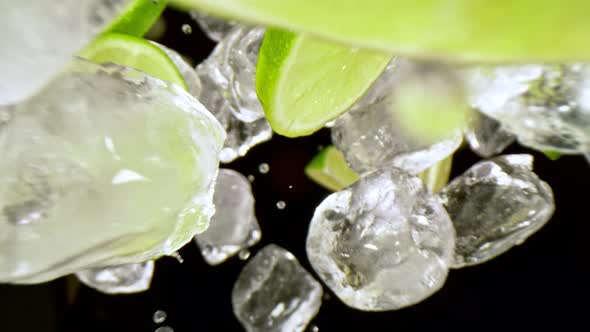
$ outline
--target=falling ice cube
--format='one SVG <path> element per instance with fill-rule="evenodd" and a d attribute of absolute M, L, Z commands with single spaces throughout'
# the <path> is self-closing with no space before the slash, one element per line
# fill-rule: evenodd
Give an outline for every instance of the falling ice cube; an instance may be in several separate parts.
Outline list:
<path fill-rule="evenodd" d="M 210 226 L 204 233 L 197 235 L 195 239 L 206 262 L 211 265 L 218 265 L 241 250 L 256 244 L 261 239 L 261 232 L 254 211 L 254 198 L 252 194 L 250 182 L 241 174 L 230 169 L 220 169 L 215 187 L 213 201 L 217 211 L 211 220 Z"/>
<path fill-rule="evenodd" d="M 200 27 L 210 39 L 214 41 L 219 42 L 236 26 L 236 21 L 226 20 L 200 12 L 196 11 L 191 11 L 190 16 L 198 23 Z"/>
<path fill-rule="evenodd" d="M 138 263 L 173 253 L 206 228 L 213 211 L 213 186 L 218 168 L 218 155 L 224 140 L 224 133 L 219 123 L 199 102 L 175 85 L 166 83 L 137 71 L 113 65 L 101 66 L 77 60 L 70 71 L 62 73 L 38 94 L 17 106 L 4 110 L 2 118 L 8 119 L 0 127 L 0 249 L 0 282 L 23 283 L 42 282 L 89 268 Z"/>
<path fill-rule="evenodd" d="M 395 106 L 397 84 L 398 80 L 421 75 L 423 69 L 419 65 L 406 61 L 397 60 L 388 65 L 385 70 L 361 100 L 346 113 L 337 119 L 332 129 L 332 142 L 344 155 L 347 161 L 354 170 L 360 173 L 369 172 L 383 167 L 394 166 L 405 170 L 413 174 L 417 174 L 453 153 L 460 145 L 462 138 L 459 130 L 455 130 L 444 138 L 433 141 L 426 141 L 409 133 L 400 123 L 401 116 Z M 438 75 L 431 72 L 428 77 Z"/>
<path fill-rule="evenodd" d="M 466 72 L 470 88 L 472 106 L 500 122 L 505 129 L 516 135 L 521 144 L 543 151 L 548 150 L 564 153 L 582 153 L 590 151 L 590 66 L 583 64 L 572 64 L 568 65 L 522 65 L 476 68 Z"/>
<path fill-rule="evenodd" d="M 319 310 L 323 293 L 321 285 L 303 268 L 292 254 L 284 249 L 273 244 L 270 244 L 257 253 L 242 270 L 234 286 L 232 293 L 232 302 L 234 313 L 247 332 L 302 332 Z"/>
<path fill-rule="evenodd" d="M 143 263 L 129 264 L 103 268 L 94 268 L 82 271 L 76 273 L 76 277 L 84 284 L 101 292 L 108 294 L 116 294 L 135 293 L 142 292 L 149 289 L 154 270 L 154 261 L 150 261 Z"/>
<path fill-rule="evenodd" d="M 320 277 L 345 304 L 360 310 L 375 311 L 394 310 L 420 302 L 441 288 L 444 283 L 452 260 L 455 236 L 451 221 L 438 198 L 430 193 L 419 179 L 399 169 L 392 168 L 369 174 L 345 190 L 331 194 L 317 207 L 310 225 L 306 246 L 308 259 Z"/>
<path fill-rule="evenodd" d="M 489 260 L 505 252 L 515 245 L 521 243 L 545 224 L 550 218 L 555 208 L 551 188 L 532 172 L 532 155 L 505 155 L 490 160 L 477 163 L 466 172 L 448 184 L 439 194 L 453 222 L 457 237 L 453 267 L 457 268 L 481 263 Z"/>
<path fill-rule="evenodd" d="M 259 48 L 264 34 L 265 28 L 236 26 L 216 47 L 210 57 L 197 66 L 197 71 L 203 87 L 202 92 L 198 99 L 211 111 L 222 124 L 227 133 L 227 138 L 220 157 L 222 162 L 229 162 L 246 154 L 249 149 L 255 145 L 270 139 L 273 131 L 264 116 L 263 110 L 255 90 L 255 71 Z"/>
<path fill-rule="evenodd" d="M 75 0 L 43 1 L 24 0 L 20 1 L 0 1 L 0 30 L 3 36 L 0 40 L 0 95 L 0 105 L 16 103 L 38 91 L 71 60 L 71 56 L 89 42 L 119 11 L 126 2 L 125 0 Z"/>
<path fill-rule="evenodd" d="M 494 119 L 478 111 L 473 111 L 472 118 L 470 122 L 470 126 L 465 130 L 465 136 L 471 149 L 477 154 L 482 157 L 489 157 L 501 153 L 504 149 L 515 141 L 515 136 L 503 129 L 501 123 Z"/>

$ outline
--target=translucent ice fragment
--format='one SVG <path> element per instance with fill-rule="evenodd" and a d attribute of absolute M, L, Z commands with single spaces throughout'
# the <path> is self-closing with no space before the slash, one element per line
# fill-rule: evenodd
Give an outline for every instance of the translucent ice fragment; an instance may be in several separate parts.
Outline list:
<path fill-rule="evenodd" d="M 149 289 L 154 270 L 154 261 L 149 261 L 144 263 L 131 264 L 102 268 L 94 268 L 82 271 L 76 273 L 77 278 L 86 285 L 106 294 L 138 293 Z"/>

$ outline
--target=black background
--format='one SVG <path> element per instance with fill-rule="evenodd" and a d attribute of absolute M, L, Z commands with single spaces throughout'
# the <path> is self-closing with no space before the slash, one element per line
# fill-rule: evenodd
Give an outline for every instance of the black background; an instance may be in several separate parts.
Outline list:
<path fill-rule="evenodd" d="M 428 299 L 412 307 L 392 312 L 366 313 L 346 307 L 328 289 L 319 314 L 311 323 L 323 331 L 425 331 L 433 329 L 465 331 L 553 328 L 590 332 L 588 317 L 590 246 L 590 189 L 589 164 L 580 156 L 566 156 L 552 162 L 541 154 L 512 145 L 507 152 L 527 152 L 535 155 L 535 172 L 550 184 L 555 194 L 556 212 L 548 224 L 524 243 L 496 259 L 482 265 L 451 271 L 443 289 Z M 185 261 L 181 264 L 172 258 L 163 258 L 157 261 L 155 274 L 150 291 L 136 295 L 108 296 L 77 284 L 71 276 L 40 285 L 24 286 L 0 285 L 0 332 L 25 331 L 87 331 L 154 331 L 159 325 L 152 322 L 152 314 L 157 310 L 165 310 L 169 316 L 163 325 L 171 326 L 175 332 L 243 331 L 232 312 L 230 296 L 233 283 L 245 262 L 234 258 L 217 267 L 210 267 L 202 259 L 194 243 L 190 243 L 179 252 Z M 315 208 L 328 193 L 305 177 L 303 168 L 322 146 L 330 144 L 329 130 L 322 130 L 312 136 L 294 139 L 275 136 L 273 140 L 252 149 L 247 156 L 225 166 L 256 177 L 253 184 L 257 216 L 262 228 L 263 240 L 252 249 L 253 254 L 267 243 L 275 243 L 291 251 L 308 270 L 312 271 L 305 254 L 305 240 L 308 224 Z M 158 40 L 199 62 L 206 57 L 214 46 L 199 30 L 198 26 L 185 14 L 168 9 L 164 16 L 167 26 L 165 34 Z M 453 176 L 460 174 L 480 159 L 464 148 L 454 156 Z M 262 161 L 271 165 L 269 174 L 260 174 L 257 167 Z M 185 23 L 193 27 L 191 34 L 184 34 L 180 28 Z M 275 203 L 282 199 L 288 204 L 284 210 L 278 210 Z"/>

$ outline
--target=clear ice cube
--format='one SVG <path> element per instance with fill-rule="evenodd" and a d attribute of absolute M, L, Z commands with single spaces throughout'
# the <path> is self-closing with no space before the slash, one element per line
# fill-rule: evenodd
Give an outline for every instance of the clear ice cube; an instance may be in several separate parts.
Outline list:
<path fill-rule="evenodd" d="M 103 293 L 110 294 L 120 294 L 137 293 L 145 291 L 149 289 L 154 270 L 154 261 L 150 261 L 142 263 L 130 264 L 101 268 L 94 268 L 77 272 L 75 275 L 82 283 Z"/>
<path fill-rule="evenodd" d="M 254 210 L 254 199 L 249 181 L 241 174 L 230 169 L 220 169 L 218 174 L 213 201 L 216 208 L 216 212 L 211 220 L 210 226 L 204 233 L 197 235 L 195 239 L 206 262 L 211 265 L 218 265 L 241 250 L 254 245 L 260 240 L 261 234 Z"/>
<path fill-rule="evenodd" d="M 214 114 L 224 127 L 227 133 L 227 138 L 220 157 L 222 162 L 229 162 L 246 154 L 249 149 L 255 145 L 270 139 L 273 131 L 264 116 L 263 110 L 255 90 L 255 71 L 258 52 L 265 30 L 260 27 L 252 27 L 236 26 L 216 47 L 210 57 L 197 66 L 197 72 L 202 84 L 202 92 L 198 99 Z"/>
<path fill-rule="evenodd" d="M 550 150 L 565 153 L 582 153 L 590 151 L 590 67 L 585 64 L 570 64 L 568 65 L 521 65 L 477 68 L 467 71 L 467 78 L 471 91 L 471 104 L 477 109 L 500 122 L 507 130 L 516 135 L 520 143 L 541 151 Z"/>
<path fill-rule="evenodd" d="M 258 252 L 246 265 L 241 272 L 233 288 L 232 295 L 232 302 L 234 313 L 247 332 L 302 332 L 310 321 L 317 313 L 321 305 L 323 291 L 321 285 L 305 270 L 291 253 L 271 243 Z"/>
<path fill-rule="evenodd" d="M 3 36 L 0 41 L 0 106 L 19 102 L 41 89 L 55 75 L 69 63 L 72 55 L 92 39 L 110 19 L 114 17 L 126 2 L 125 0 L 66 0 L 54 1 L 21 0 L 17 1 L 0 1 L 0 30 Z"/>
<path fill-rule="evenodd" d="M 465 136 L 472 151 L 482 157 L 486 158 L 501 153 L 504 149 L 515 141 L 515 136 L 502 128 L 502 124 L 496 120 L 478 111 L 474 110 L 471 118 L 470 125 L 465 130 Z"/>
<path fill-rule="evenodd" d="M 420 302 L 441 288 L 445 281 L 452 261 L 455 237 L 452 223 L 437 197 L 432 194 L 418 178 L 396 168 L 392 168 L 368 174 L 348 188 L 330 195 L 317 207 L 310 225 L 306 246 L 309 262 L 324 282 L 346 305 L 360 310 L 373 311 L 394 310 Z"/>
<path fill-rule="evenodd" d="M 505 252 L 515 245 L 520 244 L 545 224 L 551 217 L 555 208 L 552 191 L 548 184 L 539 179 L 532 171 L 533 156 L 524 155 L 506 155 L 477 163 L 462 175 L 450 182 L 439 194 L 453 222 L 457 236 L 453 267 L 457 268 L 485 262 Z"/>
<path fill-rule="evenodd" d="M 333 143 L 344 155 L 351 168 L 360 173 L 370 172 L 383 167 L 394 166 L 405 170 L 413 174 L 417 174 L 453 153 L 460 146 L 462 139 L 462 134 L 458 130 L 444 139 L 433 142 L 426 142 L 421 138 L 413 136 L 399 124 L 399 115 L 395 108 L 394 99 L 397 80 L 402 77 L 421 75 L 423 70 L 420 65 L 404 60 L 393 60 L 360 101 L 355 104 L 349 111 L 337 119 L 331 130 Z"/>
<path fill-rule="evenodd" d="M 23 283 L 42 282 L 89 268 L 138 263 L 173 253 L 206 228 L 213 213 L 213 187 L 218 168 L 218 155 L 224 141 L 224 132 L 217 120 L 196 100 L 177 86 L 163 82 L 137 71 L 113 65 L 100 66 L 83 61 L 76 61 L 70 71 L 62 73 L 38 94 L 15 107 L 4 110 L 5 123 L 0 126 L 0 247 L 0 282 Z"/>
<path fill-rule="evenodd" d="M 221 18 L 214 16 L 209 15 L 205 13 L 197 11 L 191 11 L 190 15 L 198 24 L 203 31 L 210 39 L 214 41 L 219 42 L 226 36 L 230 33 L 230 31 L 238 24 L 234 21 L 230 20 L 225 20 Z"/>
<path fill-rule="evenodd" d="M 155 45 L 164 51 L 172 61 L 176 67 L 177 67 L 187 86 L 187 90 L 193 97 L 198 98 L 201 94 L 202 88 L 200 80 L 195 70 L 179 53 L 172 49 L 158 43 L 152 41 L 151 43 Z"/>

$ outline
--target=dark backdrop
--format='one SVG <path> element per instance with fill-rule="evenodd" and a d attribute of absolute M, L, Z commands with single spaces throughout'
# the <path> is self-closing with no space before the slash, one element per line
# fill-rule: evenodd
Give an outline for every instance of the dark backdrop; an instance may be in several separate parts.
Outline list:
<path fill-rule="evenodd" d="M 589 166 L 582 157 L 566 156 L 556 161 L 550 161 L 542 155 L 513 145 L 507 152 L 526 152 L 535 154 L 535 170 L 554 190 L 557 209 L 551 221 L 523 244 L 496 259 L 482 265 L 451 271 L 444 289 L 418 305 L 398 311 L 379 313 L 367 313 L 347 308 L 325 287 L 327 294 L 319 313 L 312 323 L 322 331 L 425 331 L 433 329 L 461 331 L 531 329 L 553 327 L 566 330 L 590 331 L 586 318 L 589 297 L 590 229 Z M 45 284 L 29 286 L 0 285 L 0 331 L 53 332 L 153 331 L 159 326 L 152 322 L 152 314 L 159 309 L 168 312 L 166 324 L 178 332 L 217 331 L 243 331 L 232 313 L 230 296 L 233 283 L 245 263 L 235 258 L 217 267 L 210 267 L 203 260 L 193 242 L 179 252 L 185 260 L 182 265 L 172 258 L 163 258 L 157 261 L 155 274 L 150 291 L 141 294 L 121 296 L 108 296 L 77 284 L 72 277 L 59 279 Z M 290 139 L 277 136 L 271 141 L 255 148 L 245 157 L 225 166 L 256 177 L 253 183 L 257 215 L 262 228 L 263 240 L 252 249 L 253 253 L 268 243 L 275 243 L 289 250 L 311 271 L 304 249 L 308 224 L 315 208 L 328 193 L 305 177 L 303 167 L 317 152 L 320 147 L 330 144 L 329 131 L 323 130 L 310 137 Z M 168 27 L 159 41 L 194 59 L 196 64 L 208 55 L 214 44 L 203 35 L 189 17 L 169 9 L 164 15 Z M 460 174 L 479 159 L 471 153 L 463 149 L 455 155 L 453 175 Z M 258 171 L 258 165 L 263 162 L 270 164 L 270 173 L 262 175 Z M 184 23 L 193 26 L 192 34 L 184 34 L 180 28 Z M 288 204 L 284 210 L 278 210 L 275 203 L 282 199 Z"/>

